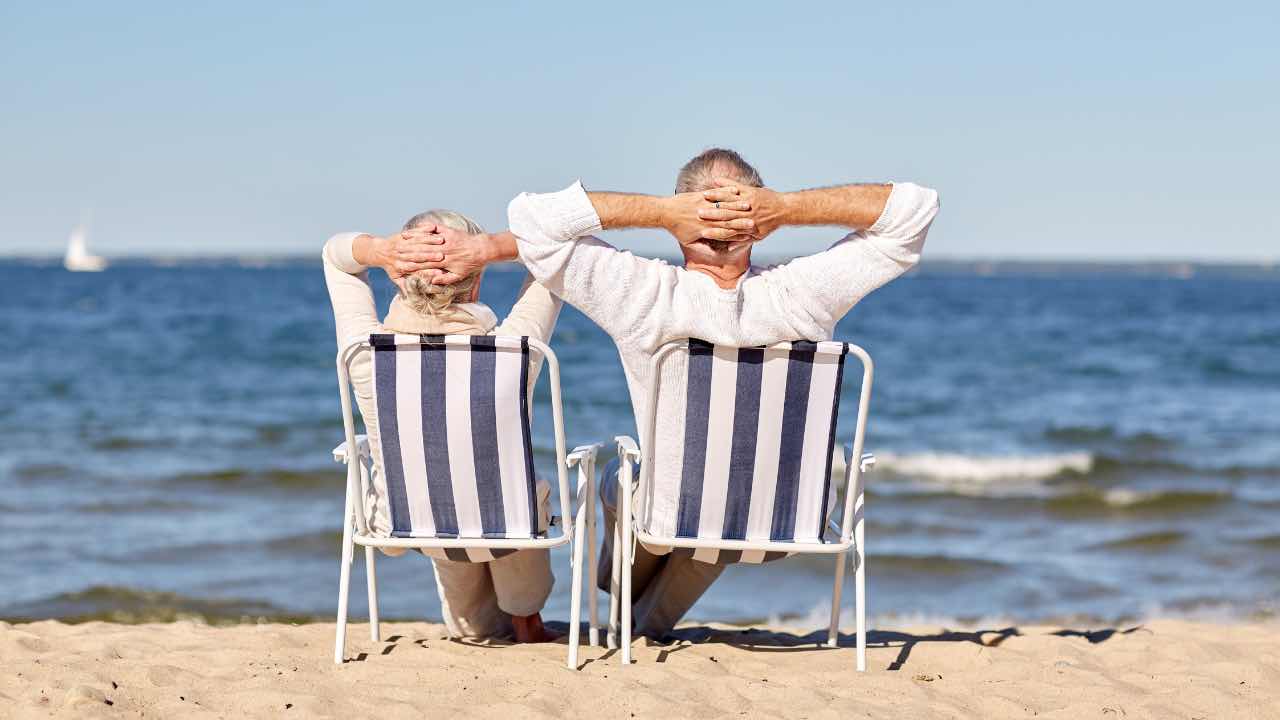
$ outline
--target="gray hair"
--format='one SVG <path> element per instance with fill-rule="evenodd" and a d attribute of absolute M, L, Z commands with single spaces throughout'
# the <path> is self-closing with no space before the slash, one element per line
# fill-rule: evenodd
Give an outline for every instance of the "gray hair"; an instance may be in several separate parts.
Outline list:
<path fill-rule="evenodd" d="M 428 273 L 418 272 L 405 277 L 401 296 L 409 307 L 420 314 L 433 316 L 438 314 L 454 303 L 471 295 L 480 277 L 478 272 L 452 285 L 433 285 Z M 406 222 L 403 229 L 408 230 L 428 224 L 437 224 L 471 234 L 483 233 L 483 229 L 475 221 L 460 213 L 443 209 L 433 209 L 415 215 Z"/>
<path fill-rule="evenodd" d="M 719 176 L 729 177 L 742 184 L 757 187 L 763 187 L 764 183 L 758 171 L 735 151 L 723 148 L 710 148 L 689 161 L 680 169 L 676 180 L 675 193 L 696 192 L 714 188 L 714 177 Z"/>

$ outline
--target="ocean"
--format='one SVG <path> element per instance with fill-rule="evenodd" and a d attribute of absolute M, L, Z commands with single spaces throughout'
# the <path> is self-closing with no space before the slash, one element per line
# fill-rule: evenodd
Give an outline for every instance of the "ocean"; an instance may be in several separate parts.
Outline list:
<path fill-rule="evenodd" d="M 867 446 L 880 460 L 867 479 L 869 611 L 876 628 L 915 622 L 1054 621 L 1116 622 L 1155 616 L 1274 617 L 1280 606 L 1280 282 L 1262 277 L 1172 277 L 1114 270 L 1104 273 L 931 272 L 926 268 L 870 295 L 839 325 L 837 337 L 865 346 L 877 363 Z M 344 473 L 329 454 L 341 438 L 332 315 L 318 262 L 123 262 L 100 274 L 73 274 L 46 262 L 0 261 L 0 333 L 10 346 L 0 357 L 0 618 L 141 621 L 199 617 L 213 623 L 268 619 L 331 620 L 335 611 Z M 552 344 L 561 359 L 569 446 L 635 432 L 618 358 L 607 337 L 575 310 L 566 307 Z M 830 602 L 832 559 L 799 557 L 761 566 L 733 566 L 690 613 L 693 620 L 825 622 Z M 439 619 L 439 605 L 427 558 L 409 555 L 379 561 L 381 611 L 386 619 Z M 554 477 L 546 380 L 539 385 L 535 441 L 539 473 Z M 502 315 L 511 305 L 522 274 L 498 267 L 486 275 L 483 297 Z M 552 558 L 558 581 L 544 617 L 564 621 L 568 613 L 568 561 L 563 549 Z M 840 434 L 853 431 L 858 373 L 847 373 Z M 357 559 L 352 592 L 353 619 L 365 613 L 361 562 Z M 385 309 L 391 286 L 379 278 L 379 303 Z"/>

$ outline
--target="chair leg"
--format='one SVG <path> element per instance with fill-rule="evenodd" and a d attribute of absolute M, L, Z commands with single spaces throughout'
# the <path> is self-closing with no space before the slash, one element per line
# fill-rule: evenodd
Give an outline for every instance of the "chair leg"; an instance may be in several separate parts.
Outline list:
<path fill-rule="evenodd" d="M 376 572 L 376 548 L 365 546 L 365 553 L 367 588 L 371 641 L 380 642 L 380 624 L 379 617 Z"/>
<path fill-rule="evenodd" d="M 845 553 L 839 553 L 836 557 L 836 563 L 834 577 L 834 584 L 831 604 L 832 604 L 827 646 L 833 648 L 838 647 L 839 620 L 842 589 L 845 572 L 845 565 L 848 559 Z"/>
<path fill-rule="evenodd" d="M 580 613 L 583 567 L 582 569 L 583 558 L 584 514 L 585 502 L 581 500 L 574 528 L 572 552 L 572 573 L 567 667 L 572 670 L 576 669 L 580 639 Z"/>
<path fill-rule="evenodd" d="M 628 461 L 627 483 L 622 487 L 621 512 L 618 522 L 622 527 L 621 545 L 622 553 L 621 620 L 621 662 L 623 666 L 631 665 L 632 579 L 632 527 L 630 469 Z"/>
<path fill-rule="evenodd" d="M 613 649 L 618 647 L 619 618 L 621 594 L 622 548 L 621 521 L 617 520 L 614 524 L 610 592 L 610 610 L 607 640 L 607 648 Z"/>
<path fill-rule="evenodd" d="M 596 501 L 595 468 L 593 463 L 589 470 L 587 483 L 586 514 L 585 530 L 587 537 L 586 541 L 588 581 L 587 587 L 589 618 L 589 642 L 592 647 L 597 647 L 599 643 L 598 590 L 598 579 L 597 556 L 595 539 L 596 525 L 595 521 L 596 511 Z"/>
<path fill-rule="evenodd" d="M 340 575 L 339 599 L 337 612 L 334 663 L 341 665 L 344 659 L 350 578 L 353 552 L 352 532 L 349 513 L 344 530 Z"/>
<path fill-rule="evenodd" d="M 863 553 L 861 543 L 855 549 L 854 559 L 856 563 L 855 576 L 856 628 L 857 658 L 857 669 L 860 673 L 866 670 L 866 603 L 865 580 L 865 557 Z"/>

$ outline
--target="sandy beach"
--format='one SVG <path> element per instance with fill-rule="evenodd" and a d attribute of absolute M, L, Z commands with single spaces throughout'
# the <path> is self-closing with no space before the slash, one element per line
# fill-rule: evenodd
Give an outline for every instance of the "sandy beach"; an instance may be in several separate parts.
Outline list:
<path fill-rule="evenodd" d="M 211 626 L 190 622 L 148 625 L 36 623 L 0 626 L 0 715 L 7 718 L 63 716 L 138 717 L 338 717 L 421 718 L 425 713 L 456 718 L 630 717 L 983 718 L 1280 718 L 1280 625 L 1212 624 L 1165 620 L 1109 629 L 1030 627 L 956 631 L 929 628 L 872 633 L 867 674 L 853 672 L 853 648 L 814 649 L 818 636 L 784 629 L 684 628 L 681 642 L 667 646 L 636 642 L 634 666 L 619 668 L 614 654 L 602 648 L 583 648 L 579 673 L 564 668 L 564 645 L 523 646 L 479 645 L 447 640 L 440 624 L 386 623 L 382 643 L 369 642 L 366 625 L 352 626 L 346 665 L 336 667 L 331 660 L 332 624 Z"/>

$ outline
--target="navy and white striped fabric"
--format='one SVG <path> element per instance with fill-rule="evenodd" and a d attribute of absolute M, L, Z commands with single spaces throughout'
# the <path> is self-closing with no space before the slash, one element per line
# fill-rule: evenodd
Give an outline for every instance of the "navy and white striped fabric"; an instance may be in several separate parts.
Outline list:
<path fill-rule="evenodd" d="M 846 345 L 835 341 L 783 343 L 765 348 L 740 348 L 715 346 L 700 340 L 689 340 L 683 451 L 656 453 L 655 477 L 679 478 L 679 482 L 655 483 L 654 492 L 676 492 L 679 496 L 649 503 L 651 507 L 676 508 L 674 518 L 649 517 L 647 524 L 651 533 L 682 538 L 821 543 L 829 507 L 831 466 Z M 691 553 L 697 560 L 758 563 L 782 557 L 784 553 L 700 549 Z"/>
<path fill-rule="evenodd" d="M 371 334 L 374 375 L 374 399 L 380 430 L 381 448 L 393 537 L 432 538 L 532 538 L 540 535 L 528 405 L 529 345 L 524 337 Z M 424 550 L 428 555 L 456 560 L 487 561 L 514 551 L 477 548 Z"/>

